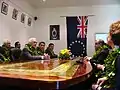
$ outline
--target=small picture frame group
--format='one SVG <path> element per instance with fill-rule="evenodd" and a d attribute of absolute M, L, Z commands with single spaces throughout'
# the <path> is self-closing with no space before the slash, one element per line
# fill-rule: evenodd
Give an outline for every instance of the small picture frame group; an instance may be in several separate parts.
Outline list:
<path fill-rule="evenodd" d="M 7 15 L 8 13 L 8 4 L 4 2 L 2 2 L 1 11 L 2 14 Z"/>
<path fill-rule="evenodd" d="M 29 16 L 28 21 L 28 26 L 31 26 L 32 20 Z"/>
<path fill-rule="evenodd" d="M 8 9 L 9 5 L 5 2 L 3 0 L 1 8 L 1 13 L 5 15 L 9 14 L 8 13 Z M 19 13 L 17 9 L 14 8 L 12 14 L 12 18 L 15 20 L 17 20 L 18 14 Z M 23 23 L 25 23 L 25 18 L 26 16 L 23 12 L 21 15 L 20 21 Z M 28 17 L 27 24 L 29 26 L 31 26 L 32 22 L 32 18 Z"/>
<path fill-rule="evenodd" d="M 18 12 L 18 10 L 14 8 L 13 10 L 12 17 L 13 19 L 17 20 Z"/>
<path fill-rule="evenodd" d="M 21 15 L 21 22 L 24 23 L 25 23 L 25 14 L 23 12 Z"/>

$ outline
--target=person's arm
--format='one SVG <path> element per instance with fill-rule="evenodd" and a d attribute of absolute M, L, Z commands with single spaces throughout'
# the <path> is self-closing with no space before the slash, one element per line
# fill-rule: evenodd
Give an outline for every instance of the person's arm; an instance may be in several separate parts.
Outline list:
<path fill-rule="evenodd" d="M 104 64 L 104 60 L 105 60 L 109 53 L 109 50 L 107 49 L 105 49 L 101 51 L 97 56 L 96 61 L 95 58 L 90 59 L 91 65 L 94 67 L 92 68 L 96 68 L 104 70 L 104 66 L 101 64 Z"/>
<path fill-rule="evenodd" d="M 101 85 L 108 79 L 105 77 L 103 78 L 99 78 L 96 84 L 93 84 L 92 87 L 93 90 L 101 90 L 102 89 Z"/>
<path fill-rule="evenodd" d="M 52 54 L 50 58 L 57 58 L 59 56 L 55 54 L 53 56 Z"/>
<path fill-rule="evenodd" d="M 4 58 L 2 54 L 0 52 L 0 62 L 4 62 Z"/>
<path fill-rule="evenodd" d="M 50 55 L 50 53 L 48 49 L 48 47 L 45 51 L 46 54 Z"/>
<path fill-rule="evenodd" d="M 44 59 L 44 56 L 32 56 L 26 48 L 24 48 L 23 51 L 23 56 L 27 58 L 29 60 L 40 60 Z"/>
<path fill-rule="evenodd" d="M 97 64 L 104 64 L 104 61 L 107 57 L 109 53 L 109 50 L 107 49 L 103 49 L 105 50 L 102 50 L 100 54 L 98 56 L 97 60 Z"/>
<path fill-rule="evenodd" d="M 45 51 L 45 53 L 49 55 L 51 59 L 52 58 L 57 58 L 59 56 L 55 54 L 53 50 L 53 52 L 47 48 Z"/>

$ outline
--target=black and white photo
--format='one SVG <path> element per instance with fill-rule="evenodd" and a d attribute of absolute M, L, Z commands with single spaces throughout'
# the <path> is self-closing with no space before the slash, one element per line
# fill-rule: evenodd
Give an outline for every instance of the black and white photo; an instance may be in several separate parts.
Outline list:
<path fill-rule="evenodd" d="M 60 25 L 50 25 L 50 40 L 60 40 Z"/>
<path fill-rule="evenodd" d="M 2 2 L 1 10 L 1 14 L 2 13 L 5 15 L 9 14 L 8 13 L 8 4 L 4 2 Z"/>
<path fill-rule="evenodd" d="M 32 20 L 29 16 L 28 21 L 28 26 L 31 26 Z"/>
<path fill-rule="evenodd" d="M 25 14 L 23 12 L 21 15 L 21 22 L 24 23 L 25 21 Z"/>
<path fill-rule="evenodd" d="M 12 18 L 16 20 L 17 20 L 18 12 L 18 10 L 17 9 L 13 9 Z"/>

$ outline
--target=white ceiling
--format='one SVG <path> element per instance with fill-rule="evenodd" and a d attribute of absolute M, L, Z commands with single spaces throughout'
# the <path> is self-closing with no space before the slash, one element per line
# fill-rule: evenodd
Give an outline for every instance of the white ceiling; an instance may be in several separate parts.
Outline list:
<path fill-rule="evenodd" d="M 55 7 L 63 7 L 70 6 L 68 7 L 75 6 L 86 6 L 99 5 L 103 5 L 116 4 L 120 4 L 120 0 L 46 0 L 46 2 L 44 2 L 41 0 L 26 0 L 29 4 L 35 8 L 39 8 L 43 7 L 41 8 L 48 7 L 46 8 Z"/>

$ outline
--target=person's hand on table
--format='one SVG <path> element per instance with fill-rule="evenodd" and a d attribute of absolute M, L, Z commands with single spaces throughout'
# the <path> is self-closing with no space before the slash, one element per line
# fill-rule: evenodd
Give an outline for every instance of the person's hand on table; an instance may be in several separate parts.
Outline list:
<path fill-rule="evenodd" d="M 44 54 L 44 59 L 46 60 L 50 60 L 50 56 L 48 54 Z"/>
<path fill-rule="evenodd" d="M 97 64 L 97 69 L 100 69 L 104 71 L 105 66 L 100 64 Z"/>
<path fill-rule="evenodd" d="M 97 82 L 97 85 L 101 86 L 107 79 L 107 77 L 102 77 L 104 78 L 99 78 Z"/>
<path fill-rule="evenodd" d="M 94 84 L 92 86 L 92 90 L 101 90 L 102 87 L 98 86 L 100 85 Z"/>
<path fill-rule="evenodd" d="M 101 86 L 107 79 L 107 77 L 102 77 L 104 78 L 99 78 L 96 84 L 93 84 L 92 87 L 93 90 L 101 90 L 102 87 Z"/>

